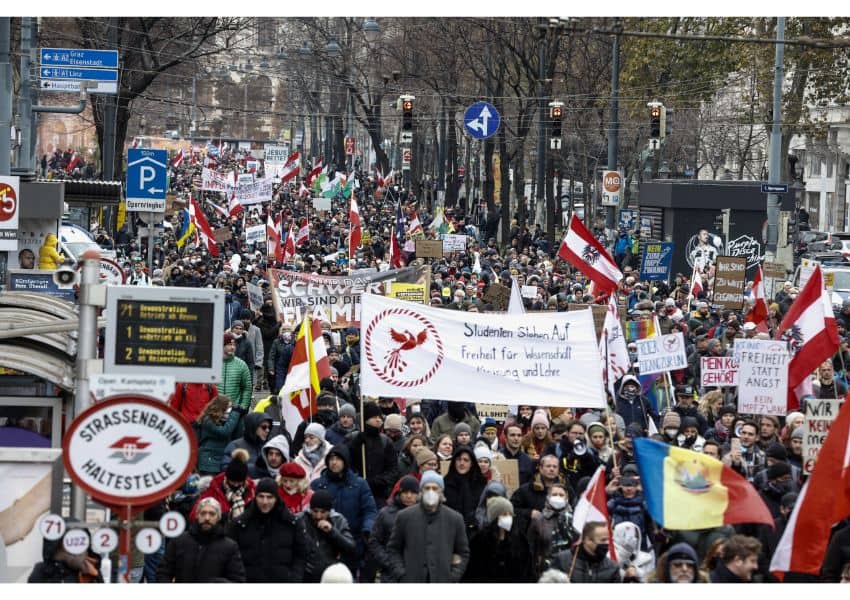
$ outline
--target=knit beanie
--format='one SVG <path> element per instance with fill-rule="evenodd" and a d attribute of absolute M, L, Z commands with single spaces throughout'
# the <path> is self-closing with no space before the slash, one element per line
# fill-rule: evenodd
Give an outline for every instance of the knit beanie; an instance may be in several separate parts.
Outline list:
<path fill-rule="evenodd" d="M 275 481 L 268 477 L 263 478 L 257 483 L 255 491 L 255 496 L 261 493 L 266 493 L 271 494 L 277 498 L 277 485 Z"/>
<path fill-rule="evenodd" d="M 664 416 L 662 422 L 662 429 L 674 428 L 679 429 L 681 425 L 681 417 L 677 412 L 670 410 Z"/>
<path fill-rule="evenodd" d="M 765 450 L 765 457 L 770 457 L 782 461 L 787 461 L 787 452 L 785 448 L 781 443 L 777 442 L 771 442 Z"/>
<path fill-rule="evenodd" d="M 315 491 L 311 497 L 310 502 L 310 507 L 313 509 L 332 510 L 333 499 L 330 493 L 326 490 L 321 489 Z"/>
<path fill-rule="evenodd" d="M 212 497 L 206 497 L 201 499 L 198 503 L 198 513 L 204 506 L 209 506 L 213 508 L 220 518 L 222 514 L 222 510 L 221 505 L 219 501 Z"/>
<path fill-rule="evenodd" d="M 420 488 L 424 487 L 426 484 L 431 483 L 438 485 L 441 490 L 445 490 L 445 485 L 443 477 L 439 473 L 435 471 L 426 471 L 422 476 L 420 480 Z"/>
<path fill-rule="evenodd" d="M 366 421 L 373 417 L 378 416 L 383 417 L 383 414 L 379 406 L 374 402 L 365 402 L 362 407 L 363 413 L 363 417 L 364 421 Z"/>
<path fill-rule="evenodd" d="M 340 417 L 347 416 L 347 417 L 356 418 L 356 410 L 353 405 L 348 403 L 344 403 L 340 408 L 338 413 Z"/>
<path fill-rule="evenodd" d="M 490 429 L 498 431 L 498 425 L 494 419 L 490 417 L 484 418 L 481 428 L 481 432 L 483 433 Z"/>
<path fill-rule="evenodd" d="M 420 485 L 416 478 L 410 475 L 407 475 L 400 480 L 399 487 L 399 493 L 407 491 L 408 492 L 419 493 L 419 489 Z"/>
<path fill-rule="evenodd" d="M 793 431 L 791 435 L 791 439 L 803 439 L 804 435 L 804 427 L 800 426 L 793 430 Z"/>
<path fill-rule="evenodd" d="M 486 505 L 486 511 L 488 522 L 492 524 L 500 515 L 509 513 L 513 516 L 513 506 L 509 500 L 500 496 L 496 496 L 487 500 Z"/>
<path fill-rule="evenodd" d="M 311 423 L 305 428 L 304 435 L 312 435 L 317 437 L 321 440 L 325 440 L 325 428 L 322 424 L 315 422 Z"/>
<path fill-rule="evenodd" d="M 785 462 L 777 462 L 767 468 L 767 477 L 768 481 L 776 479 L 785 475 L 791 475 L 791 469 L 789 464 Z"/>
<path fill-rule="evenodd" d="M 418 467 L 421 467 L 425 463 L 431 460 L 437 460 L 436 454 L 427 448 L 422 447 L 416 452 L 414 456 Z"/>
<path fill-rule="evenodd" d="M 492 463 L 492 453 L 490 449 L 485 445 L 482 444 L 475 447 L 474 453 L 476 460 L 480 460 L 483 458 L 487 460 Z"/>
<path fill-rule="evenodd" d="M 608 431 L 605 426 L 597 422 L 593 422 L 588 428 L 587 432 L 589 437 L 590 436 L 597 431 L 601 432 L 607 436 L 608 435 Z"/>
<path fill-rule="evenodd" d="M 471 429 L 469 425 L 465 423 L 461 422 L 456 424 L 453 431 L 455 439 L 459 433 L 465 432 L 471 436 Z"/>
<path fill-rule="evenodd" d="M 532 428 L 539 424 L 545 425 L 548 429 L 549 425 L 549 420 L 547 415 L 545 411 L 541 409 L 535 411 L 531 421 L 531 426 Z"/>
<path fill-rule="evenodd" d="M 737 409 L 734 405 L 728 404 L 730 405 L 725 405 L 720 409 L 718 417 L 721 417 L 726 414 L 737 415 Z"/>
<path fill-rule="evenodd" d="M 402 429 L 403 421 L 401 414 L 392 413 L 387 415 L 384 421 L 384 429 L 398 430 L 399 431 Z"/>
<path fill-rule="evenodd" d="M 797 411 L 793 411 L 788 413 L 785 419 L 785 423 L 789 424 L 793 423 L 796 419 L 800 419 L 804 418 L 803 413 Z"/>
<path fill-rule="evenodd" d="M 244 482 L 248 475 L 248 467 L 246 463 L 238 458 L 234 458 L 229 462 L 225 472 L 225 476 L 227 480 L 235 482 Z"/>

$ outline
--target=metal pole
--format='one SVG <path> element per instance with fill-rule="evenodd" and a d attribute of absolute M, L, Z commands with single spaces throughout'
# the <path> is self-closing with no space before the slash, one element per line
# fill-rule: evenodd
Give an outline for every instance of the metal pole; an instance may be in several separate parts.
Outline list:
<path fill-rule="evenodd" d="M 20 60 L 21 88 L 20 99 L 18 105 L 18 111 L 20 116 L 21 134 L 21 147 L 18 155 L 17 166 L 27 172 L 32 171 L 32 157 L 31 130 L 33 126 L 32 119 L 32 96 L 30 74 L 30 55 L 32 47 L 32 17 L 21 17 L 21 56 Z"/>
<path fill-rule="evenodd" d="M 610 105 L 610 123 L 608 141 L 608 161 L 607 165 L 609 170 L 617 170 L 618 162 L 618 94 L 619 72 L 619 50 L 620 36 L 615 34 L 612 53 L 612 74 L 611 85 L 612 93 Z M 614 229 L 616 222 L 616 212 L 619 207 L 609 206 L 607 212 L 607 228 Z"/>
<path fill-rule="evenodd" d="M 546 136 L 545 117 L 547 102 L 545 95 L 545 63 L 546 59 L 545 38 L 545 33 L 541 38 L 538 50 L 538 134 L 536 174 L 535 207 L 535 223 L 541 223 L 541 211 L 544 207 L 546 146 Z"/>
<path fill-rule="evenodd" d="M 12 73 L 10 61 L 10 17 L 0 17 L 0 87 L 0 125 L 0 175 L 10 175 L 11 165 L 10 161 L 11 151 L 11 142 L 9 133 L 12 125 Z"/>
<path fill-rule="evenodd" d="M 148 225 L 148 273 L 151 278 L 153 274 L 154 245 L 155 225 L 156 220 L 159 213 L 150 212 L 147 219 Z"/>
<path fill-rule="evenodd" d="M 74 411 L 74 416 L 78 415 L 87 408 L 90 402 L 89 395 L 89 363 L 97 358 L 97 319 L 98 307 L 91 296 L 99 282 L 99 272 L 100 256 L 97 251 L 89 250 L 82 255 L 83 265 L 81 272 L 79 307 L 79 336 L 77 348 Z M 82 521 L 86 521 L 86 494 L 83 489 L 76 485 L 72 487 L 70 511 L 71 516 Z"/>
<path fill-rule="evenodd" d="M 104 130 L 103 139 L 103 152 L 102 163 L 103 167 L 102 180 L 111 181 L 115 179 L 116 130 L 117 108 L 117 95 L 110 95 L 105 98 L 103 126 Z M 118 17 L 110 17 L 108 21 L 108 48 L 118 48 L 119 27 L 120 23 Z M 120 92 L 120 81 L 119 83 L 119 94 Z"/>
<path fill-rule="evenodd" d="M 784 76 L 783 60 L 784 56 L 785 17 L 777 17 L 775 64 L 773 95 L 773 119 L 770 139 L 769 184 L 779 184 L 781 180 L 781 129 L 782 87 Z M 776 254 L 778 237 L 779 205 L 779 196 L 775 194 L 767 194 L 767 218 L 768 222 L 765 260 L 774 260 Z"/>

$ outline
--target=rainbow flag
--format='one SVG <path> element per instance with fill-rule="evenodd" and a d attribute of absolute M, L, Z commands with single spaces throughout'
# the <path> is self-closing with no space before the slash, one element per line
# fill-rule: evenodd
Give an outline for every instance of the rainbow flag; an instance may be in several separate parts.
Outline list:
<path fill-rule="evenodd" d="M 698 530 L 739 523 L 763 523 L 773 526 L 773 517 L 754 487 L 742 476 L 712 457 L 646 438 L 635 438 L 633 442 L 636 459 L 649 514 L 663 528 L 675 530 Z"/>
<path fill-rule="evenodd" d="M 632 342 L 638 339 L 643 339 L 657 335 L 656 334 L 653 320 L 642 320 L 638 321 L 627 321 L 625 324 L 626 328 L 625 330 L 627 342 Z"/>

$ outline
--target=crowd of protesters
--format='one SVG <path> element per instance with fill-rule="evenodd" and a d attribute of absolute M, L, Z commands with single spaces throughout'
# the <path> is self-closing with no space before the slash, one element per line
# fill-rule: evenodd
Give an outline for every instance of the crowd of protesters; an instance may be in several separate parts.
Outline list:
<path fill-rule="evenodd" d="M 283 231 L 309 220 L 310 242 L 298 248 L 296 258 L 277 268 L 332 275 L 363 268 L 385 269 L 399 205 L 408 222 L 416 213 L 427 237 L 437 237 L 441 230 L 429 227 L 436 213 L 397 184 L 382 185 L 377 173 L 354 172 L 355 191 L 366 239 L 351 266 L 347 256 L 348 198 L 336 197 L 330 211 L 316 212 L 300 178 L 275 187 L 271 202 L 247 206 L 231 217 L 222 194 L 201 192 L 199 182 L 205 158 L 197 153 L 172 172 L 171 187 L 181 199 L 193 193 L 213 229 L 230 228 L 216 258 L 202 242 L 190 241 L 178 248 L 174 232 L 181 230 L 178 212 L 164 236 L 155 242 L 153 270 L 146 267 L 147 249 L 124 228 L 114 239 L 131 284 L 220 288 L 225 290 L 224 385 L 178 384 L 171 402 L 195 428 L 199 445 L 197 472 L 178 493 L 145 515 L 152 519 L 167 509 L 183 510 L 191 523 L 185 533 L 145 560 L 144 580 L 164 582 L 308 582 L 331 581 L 444 583 L 449 582 L 710 583 L 777 581 L 767 567 L 803 484 L 801 412 L 760 417 L 738 413 L 734 388 L 701 388 L 700 357 L 729 355 L 736 339 L 771 336 L 799 291 L 788 281 L 771 300 L 766 331 L 760 332 L 737 311 L 718 310 L 707 301 L 707 289 L 692 297 L 688 278 L 678 273 L 671 282 L 641 282 L 629 262 L 634 253 L 629 232 L 613 232 L 609 248 L 625 268 L 618 295 L 624 302 L 624 320 L 658 319 L 662 334 L 681 330 L 688 344 L 688 367 L 671 373 L 674 396 L 656 406 L 647 396 L 634 372 L 621 377 L 605 411 L 537 406 L 532 398 L 520 399 L 503 421 L 478 414 L 473 389 L 468 403 L 392 398 L 362 398 L 359 393 L 359 330 L 322 328 L 332 376 L 322 381 L 315 414 L 289 434 L 275 393 L 283 386 L 294 347 L 295 331 L 277 320 L 267 270 L 274 266 L 263 244 L 253 247 L 245 243 L 244 229 L 281 214 Z M 537 286 L 537 297 L 523 299 L 527 311 L 567 311 L 571 304 L 601 303 L 584 276 L 547 247 L 540 228 L 512 220 L 509 240 L 496 244 L 497 217 L 470 225 L 465 214 L 448 207 L 443 217 L 451 231 L 469 235 L 468 250 L 433 260 L 429 304 L 451 310 L 486 312 L 496 309 L 483 298 L 492 284 Z M 744 476 L 758 491 L 775 520 L 775 527 L 745 524 L 694 531 L 664 530 L 648 514 L 632 440 L 645 436 L 717 458 Z M 837 315 L 841 351 L 818 368 L 815 397 L 842 398 L 847 391 L 849 302 Z M 784 581 L 850 582 L 850 522 L 835 527 L 820 576 L 789 573 Z M 574 529 L 572 515 L 578 500 L 598 466 L 604 465 L 611 528 L 596 520 Z M 44 561 L 33 572 L 32 581 L 78 580 L 89 565 L 46 543 Z M 214 160 L 216 170 L 247 172 L 251 156 L 221 152 Z M 509 493 L 496 464 L 503 459 L 516 459 L 519 486 Z M 251 308 L 246 283 L 263 288 L 263 306 Z M 403 262 L 416 264 L 415 254 L 406 251 Z M 617 563 L 610 559 L 609 545 L 616 547 Z M 593 232 L 607 241 L 600 226 Z"/>

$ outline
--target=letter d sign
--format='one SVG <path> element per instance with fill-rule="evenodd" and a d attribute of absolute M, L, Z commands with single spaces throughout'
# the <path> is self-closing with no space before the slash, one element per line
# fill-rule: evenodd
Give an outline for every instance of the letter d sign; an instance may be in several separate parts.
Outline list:
<path fill-rule="evenodd" d="M 159 522 L 159 529 L 165 537 L 171 538 L 175 538 L 182 534 L 186 528 L 186 521 L 182 514 L 176 511 L 169 511 L 162 516 Z"/>

